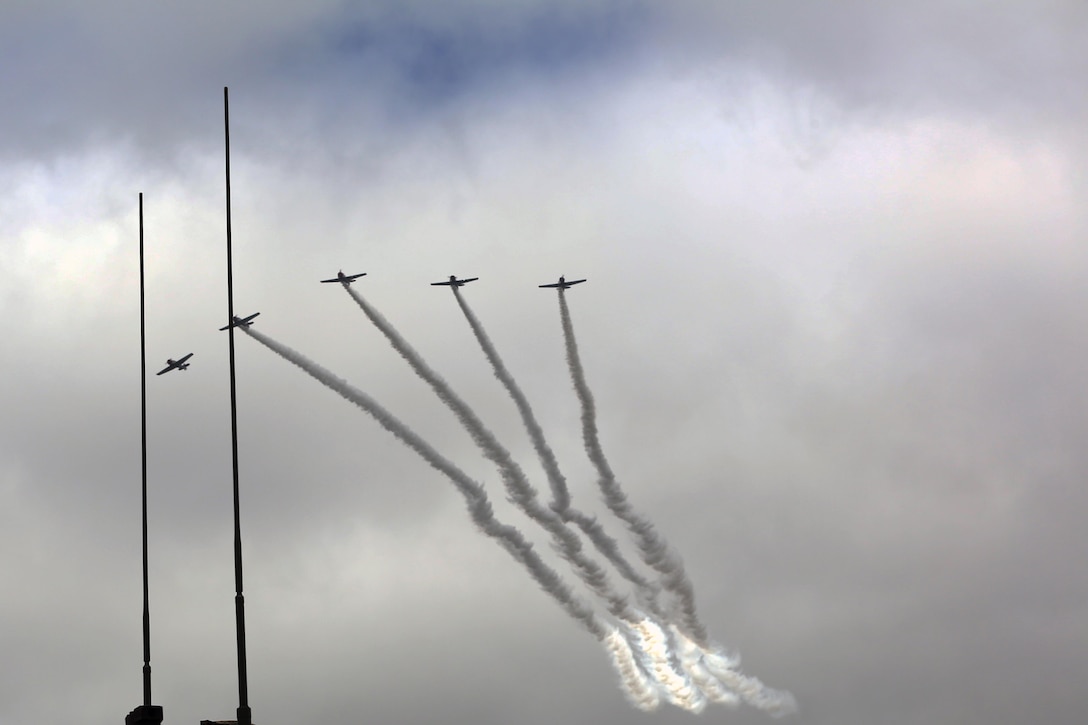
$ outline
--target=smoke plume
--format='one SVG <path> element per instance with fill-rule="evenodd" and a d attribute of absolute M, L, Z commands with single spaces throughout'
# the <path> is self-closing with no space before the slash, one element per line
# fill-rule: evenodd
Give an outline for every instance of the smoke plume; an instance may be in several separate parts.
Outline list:
<path fill-rule="evenodd" d="M 612 615 L 624 621 L 632 622 L 637 620 L 625 597 L 611 585 L 606 571 L 586 555 L 577 536 L 554 511 L 539 502 L 536 489 L 531 485 L 520 467 L 471 409 L 404 339 L 383 316 L 346 283 L 345 288 L 375 326 L 383 333 L 394 348 L 408 363 L 418 376 L 428 383 L 439 399 L 451 409 L 487 458 L 495 463 L 500 473 L 511 501 L 549 533 L 558 552 L 570 564 L 577 575 L 600 600 Z"/>
<path fill-rule="evenodd" d="M 495 376 L 503 385 L 514 402 L 550 484 L 553 496 L 551 508 L 566 520 L 575 522 L 602 555 L 606 557 L 623 577 L 638 587 L 644 604 L 656 608 L 656 588 L 636 571 L 622 554 L 616 541 L 606 533 L 597 520 L 571 507 L 569 490 L 554 453 L 550 447 L 526 397 L 505 365 L 479 320 L 468 305 L 457 287 L 451 287 L 454 295 L 480 346 L 488 360 Z"/>
<path fill-rule="evenodd" d="M 659 689 L 644 673 L 635 660 L 634 654 L 628 640 L 617 630 L 611 630 L 604 641 L 605 646 L 611 657 L 614 667 L 619 675 L 622 688 L 629 701 L 637 708 L 644 711 L 653 711 L 659 707 L 661 699 Z"/>
<path fill-rule="evenodd" d="M 556 571 L 543 561 L 519 530 L 496 519 L 484 489 L 368 395 L 297 352 L 246 326 L 242 331 L 366 412 L 452 482 L 463 497 L 472 520 L 482 532 L 496 540 L 571 617 L 601 642 L 612 660 L 627 698 L 640 710 L 654 710 L 663 700 L 691 712 L 701 712 L 709 702 L 732 706 L 741 701 L 778 716 L 797 710 L 791 694 L 778 691 L 739 671 L 739 661 L 711 642 L 696 613 L 693 588 L 680 562 L 647 519 L 634 512 L 604 455 L 598 436 L 594 401 L 585 379 L 563 290 L 558 291 L 568 366 L 582 410 L 583 443 L 598 473 L 598 486 L 610 511 L 628 528 L 645 564 L 657 574 L 661 586 L 645 580 L 623 556 L 616 541 L 606 533 L 598 521 L 572 507 L 566 481 L 525 396 L 503 364 L 487 334 L 455 286 L 453 292 L 495 374 L 516 404 L 551 486 L 553 503 L 546 506 L 508 451 L 446 383 L 372 306 L 346 284 L 342 285 L 376 327 L 457 418 L 487 459 L 496 464 L 510 500 L 550 535 L 555 548 L 616 623 L 577 596 Z M 625 596 L 614 588 L 605 569 L 587 555 L 572 524 L 577 526 L 619 573 L 636 586 L 647 615 L 632 608 Z M 662 589 L 670 595 L 678 611 L 675 618 L 664 616 L 655 597 Z"/>
<path fill-rule="evenodd" d="M 649 521 L 635 512 L 618 482 L 604 454 L 598 435 L 595 404 L 582 367 L 564 290 L 560 288 L 558 294 L 568 365 L 576 393 L 582 408 L 582 424 L 584 445 L 588 456 L 598 471 L 598 484 L 605 502 L 610 511 L 625 524 L 632 535 L 647 565 L 657 572 L 665 589 L 676 597 L 681 611 L 682 628 L 700 645 L 706 645 L 708 635 L 696 612 L 694 589 L 679 558 L 674 555 Z"/>
<path fill-rule="evenodd" d="M 599 640 L 603 641 L 609 632 L 589 607 L 574 595 L 558 574 L 545 563 L 516 528 L 501 523 L 494 517 L 490 503 L 482 487 L 366 394 L 311 360 L 249 327 L 244 327 L 244 332 L 366 412 L 382 426 L 422 457 L 429 464 L 448 478 L 462 495 L 473 520 L 484 533 L 497 540 L 510 555 L 523 564 L 535 581 L 564 608 L 570 616 L 578 621 Z"/>

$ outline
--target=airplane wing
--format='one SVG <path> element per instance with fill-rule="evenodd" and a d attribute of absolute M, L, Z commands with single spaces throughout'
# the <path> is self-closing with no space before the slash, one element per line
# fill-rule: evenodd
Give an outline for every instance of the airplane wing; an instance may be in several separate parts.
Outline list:
<path fill-rule="evenodd" d="M 450 281 L 442 281 L 444 282 L 431 283 L 432 286 L 450 286 L 454 284 L 454 282 Z"/>
<path fill-rule="evenodd" d="M 349 283 L 363 276 L 366 276 L 366 273 L 361 273 L 350 275 L 344 275 L 341 271 L 336 278 L 321 280 L 321 283 L 335 283 L 340 282 Z"/>
<path fill-rule="evenodd" d="M 167 366 L 162 370 L 156 373 L 156 375 L 161 375 L 166 373 L 173 369 L 177 366 L 176 362 L 172 360 L 168 360 Z"/>
<path fill-rule="evenodd" d="M 554 288 L 565 289 L 577 284 L 587 281 L 586 279 L 567 281 L 561 278 L 560 282 L 539 285 L 540 288 Z"/>

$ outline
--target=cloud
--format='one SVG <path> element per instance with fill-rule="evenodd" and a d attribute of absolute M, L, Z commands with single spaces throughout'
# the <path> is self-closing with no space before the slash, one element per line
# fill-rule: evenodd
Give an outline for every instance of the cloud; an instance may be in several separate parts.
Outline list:
<path fill-rule="evenodd" d="M 769 73 L 787 83 L 811 83 L 850 106 L 878 113 L 891 109 L 899 113 L 932 112 L 941 109 L 958 109 L 976 113 L 1011 112 L 1040 121 L 1046 116 L 1043 108 L 1083 114 L 1084 108 L 1068 91 L 1083 74 L 1088 57 L 1076 37 L 1088 19 L 1081 4 L 1059 0 L 1046 3 L 1046 10 L 1013 1 L 984 7 L 971 3 L 924 2 L 887 8 L 850 0 L 815 5 L 799 2 L 780 4 L 690 2 L 681 4 L 670 16 L 677 38 L 685 39 L 697 64 L 714 52 L 758 72 Z"/>
<path fill-rule="evenodd" d="M 927 3 L 878 9 L 853 1 L 823 3 L 818 10 L 804 2 L 719 4 L 693 0 L 661 5 L 635 1 L 493 3 L 484 1 L 427 2 L 318 3 L 202 4 L 201 9 L 107 3 L 91 12 L 78 4 L 42 6 L 19 4 L 6 6 L 0 46 L 4 67 L 21 69 L 5 84 L 4 159 L 42 158 L 104 144 L 128 144 L 158 163 L 218 145 L 219 86 L 234 86 L 264 118 L 277 118 L 281 125 L 294 119 L 293 134 L 331 131 L 355 118 L 371 116 L 399 128 L 480 98 L 516 94 L 527 88 L 575 82 L 609 85 L 656 67 L 691 77 L 705 76 L 708 69 L 728 83 L 769 77 L 776 85 L 814 92 L 852 110 L 872 115 L 942 113 L 942 108 L 1041 123 L 1056 120 L 1052 111 L 1084 117 L 1075 90 L 1088 62 L 1077 32 L 1087 20 L 1078 3 L 1049 2 L 1045 11 L 1012 2 L 983 10 L 968 4 Z"/>
<path fill-rule="evenodd" d="M 0 617 L 4 656 L 0 720 L 25 721 L 75 709 L 86 723 L 115 722 L 140 699 L 136 192 L 146 193 L 149 364 L 193 350 L 193 368 L 149 383 L 154 693 L 174 721 L 229 717 L 235 708 L 227 387 L 223 289 L 222 86 L 231 85 L 236 301 L 271 335 L 304 350 L 382 401 L 489 490 L 502 520 L 521 521 L 471 440 L 342 295 L 316 282 L 336 271 L 368 272 L 363 290 L 503 439 L 528 475 L 538 477 L 531 443 L 449 296 L 426 285 L 453 273 L 482 278 L 465 292 L 539 417 L 578 506 L 605 518 L 583 450 L 554 298 L 534 286 L 563 274 L 590 279 L 569 296 L 609 458 L 638 509 L 650 512 L 693 576 L 707 628 L 744 653 L 744 669 L 795 693 L 807 723 L 870 723 L 896 712 L 920 722 L 1081 722 L 1085 580 L 1072 552 L 1082 551 L 1085 321 L 1082 102 L 1082 10 L 1072 4 L 906 6 L 682 4 L 423 3 L 218 6 L 194 10 L 5 6 L 0 19 L 5 114 L 0 149 L 0 410 Z M 630 721 L 608 661 L 498 550 L 472 532 L 454 491 L 379 428 L 256 346 L 240 346 L 241 462 L 251 689 L 256 719 L 449 719 L 484 722 Z M 532 541 L 550 564 L 561 565 L 541 536 Z"/>

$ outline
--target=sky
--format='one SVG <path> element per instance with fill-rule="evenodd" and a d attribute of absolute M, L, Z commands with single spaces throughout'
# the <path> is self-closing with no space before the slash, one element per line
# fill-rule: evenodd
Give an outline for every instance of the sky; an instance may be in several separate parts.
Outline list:
<path fill-rule="evenodd" d="M 794 697 L 799 708 L 779 721 L 809 725 L 1082 723 L 1088 704 L 1088 529 L 1088 379 L 1088 206 L 1088 6 L 1072 0 L 923 0 L 907 3 L 712 0 L 451 0 L 140 3 L 11 2 L 0 5 L 0 695 L 0 722 L 117 723 L 142 700 L 139 194 L 143 194 L 146 263 L 147 463 L 153 697 L 170 723 L 233 718 L 236 706 L 231 449 L 226 300 L 223 87 L 230 89 L 234 309 L 262 313 L 252 329 L 316 362 L 381 405 L 485 491 L 497 519 L 516 528 L 582 601 L 594 601 L 544 530 L 517 508 L 472 436 L 339 285 L 317 283 L 338 271 L 368 273 L 351 287 L 449 384 L 549 500 L 549 483 L 521 419 L 449 289 L 428 284 L 455 275 L 480 279 L 458 290 L 529 402 L 580 511 L 594 516 L 645 573 L 632 540 L 602 499 L 586 444 L 555 291 L 536 288 L 561 276 L 589 280 L 565 293 L 602 449 L 629 501 L 682 560 L 710 639 L 741 658 L 740 671 Z M 630 704 L 604 648 L 475 524 L 456 485 L 362 410 L 244 333 L 236 334 L 238 439 L 250 702 L 255 722 L 655 723 L 776 721 L 759 707 L 711 705 L 697 716 L 669 704 L 647 713 Z M 190 352 L 190 369 L 157 377 L 164 360 Z"/>

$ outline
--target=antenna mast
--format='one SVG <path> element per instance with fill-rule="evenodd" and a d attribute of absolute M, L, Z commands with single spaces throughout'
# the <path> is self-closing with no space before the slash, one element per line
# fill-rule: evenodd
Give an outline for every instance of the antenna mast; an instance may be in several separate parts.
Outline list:
<path fill-rule="evenodd" d="M 230 175 L 229 114 L 228 88 L 224 87 L 224 116 L 226 175 L 226 228 L 227 274 L 229 360 L 233 475 L 234 539 L 234 558 L 236 591 L 235 600 L 239 702 L 237 710 L 237 725 L 252 725 L 252 716 L 248 701 L 245 630 L 240 513 L 237 421 L 234 333 L 232 262 Z"/>
<path fill-rule="evenodd" d="M 142 622 L 143 636 L 143 704 L 135 709 L 126 716 L 126 725 L 157 725 L 163 721 L 163 707 L 152 705 L 150 653 L 150 632 L 148 566 L 147 464 L 146 381 L 145 289 L 144 278 L 144 243 L 143 196 L 142 191 L 139 195 L 139 240 L 141 383 L 142 503 L 142 558 L 143 604 Z"/>

